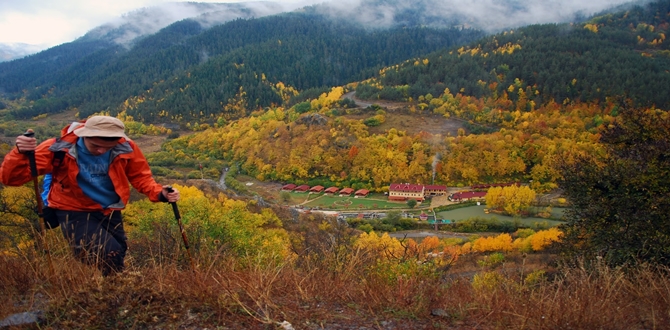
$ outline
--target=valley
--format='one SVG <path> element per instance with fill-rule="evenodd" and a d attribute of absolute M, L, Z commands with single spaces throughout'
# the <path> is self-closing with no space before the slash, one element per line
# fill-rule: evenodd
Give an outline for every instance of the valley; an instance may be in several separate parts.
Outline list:
<path fill-rule="evenodd" d="M 287 13 L 229 20 L 215 25 L 212 15 L 177 21 L 122 46 L 109 38 L 126 34 L 134 25 L 112 28 L 45 51 L 25 58 L 0 64 L 0 158 L 11 151 L 15 136 L 33 127 L 39 139 L 58 136 L 62 125 L 100 113 L 118 118 L 145 155 L 156 181 L 179 189 L 180 199 L 173 204 L 153 202 L 135 189 L 121 213 L 127 247 L 123 272 L 103 274 L 104 258 L 81 258 L 89 252 L 58 230 L 41 231 L 35 189 L 41 177 L 19 186 L 0 185 L 0 323 L 2 329 L 14 315 L 35 316 L 25 328 L 66 329 L 301 329 L 315 330 L 422 329 L 656 329 L 670 323 L 670 194 L 670 41 L 670 0 L 588 4 L 591 9 L 545 24 L 520 25 L 542 9 L 571 14 L 577 5 L 558 1 L 494 4 L 471 1 L 468 12 L 496 12 L 480 21 L 465 12 L 436 15 L 461 8 L 444 1 L 364 0 L 349 8 L 322 4 Z M 15 184 L 14 175 L 28 179 L 27 167 L 1 173 L 3 182 Z M 228 15 L 257 13 L 237 3 Z M 499 31 L 474 29 L 487 21 Z"/>

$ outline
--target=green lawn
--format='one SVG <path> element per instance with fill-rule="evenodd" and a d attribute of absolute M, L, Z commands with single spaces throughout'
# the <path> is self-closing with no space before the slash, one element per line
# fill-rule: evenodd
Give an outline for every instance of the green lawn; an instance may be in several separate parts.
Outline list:
<path fill-rule="evenodd" d="M 438 218 L 453 220 L 457 221 L 475 217 L 487 218 L 489 219 L 494 217 L 502 221 L 514 221 L 516 218 L 508 216 L 491 213 L 487 214 L 483 210 L 487 207 L 484 205 L 474 206 L 462 208 L 449 211 L 438 212 L 437 215 Z M 541 218 L 530 217 L 526 218 L 518 218 L 523 224 L 530 226 L 534 223 L 539 222 L 547 222 L 550 226 L 554 226 L 564 223 L 561 221 Z M 561 218 L 563 214 L 564 209 L 560 208 L 552 208 L 552 217 L 557 218 Z"/>
<path fill-rule="evenodd" d="M 291 193 L 292 201 L 297 203 L 301 203 L 310 200 L 303 205 L 311 208 L 318 207 L 322 209 L 333 210 L 365 210 L 388 209 L 407 209 L 408 207 L 406 202 L 389 202 L 387 196 L 383 194 L 371 194 L 365 198 L 345 197 L 333 196 L 321 194 L 312 194 L 308 196 L 306 193 Z M 429 205 L 428 201 L 420 205 L 420 207 L 425 207 Z"/>

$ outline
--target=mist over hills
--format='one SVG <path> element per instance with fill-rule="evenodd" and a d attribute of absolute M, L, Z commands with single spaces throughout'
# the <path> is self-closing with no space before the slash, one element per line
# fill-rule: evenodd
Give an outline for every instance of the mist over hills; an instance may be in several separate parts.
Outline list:
<path fill-rule="evenodd" d="M 239 18 L 246 18 L 263 17 L 289 11 L 294 7 L 279 3 L 266 1 L 252 2 L 239 3 L 214 3 L 180 2 L 166 3 L 159 6 L 142 8 L 126 14 L 115 21 L 107 23 L 93 29 L 79 39 L 83 41 L 98 40 L 106 40 L 130 48 L 138 38 L 151 35 L 176 22 L 190 18 L 197 22 L 205 29 Z"/>
<path fill-rule="evenodd" d="M 22 43 L 0 43 L 0 62 L 8 61 L 14 59 L 23 57 L 28 55 L 33 54 L 41 50 L 41 47 L 33 45 Z"/>
<path fill-rule="evenodd" d="M 419 25 L 437 27 L 461 26 L 482 30 L 491 33 L 506 29 L 532 24 L 555 23 L 577 21 L 604 10 L 611 10 L 617 5 L 647 2 L 647 0 L 601 0 L 585 2 L 576 0 L 531 2 L 492 0 L 477 0 L 473 1 L 453 0 L 444 1 L 438 0 L 345 0 L 343 1 L 328 1 L 315 5 L 300 8 L 300 4 L 294 3 L 288 4 L 269 1 L 255 1 L 232 3 L 170 2 L 151 7 L 140 8 L 125 14 L 117 19 L 103 24 L 91 30 L 78 40 L 83 41 L 100 40 L 114 42 L 129 48 L 138 39 L 155 33 L 173 23 L 188 18 L 198 21 L 205 29 L 238 18 L 262 17 L 287 12 L 296 11 L 316 13 L 334 18 L 343 18 L 349 22 L 375 28 L 387 28 L 400 25 Z M 0 44 L 0 62 L 16 59 L 35 53 L 43 48 L 37 45 L 19 44 Z"/>
<path fill-rule="evenodd" d="M 96 112 L 129 110 L 137 119 L 154 122 L 160 115 L 181 120 L 210 120 L 225 112 L 228 119 L 243 116 L 255 109 L 290 102 L 277 87 L 278 82 L 298 93 L 327 88 L 367 79 L 376 74 L 380 68 L 474 41 L 485 35 L 482 31 L 466 27 L 480 21 L 474 16 L 447 15 L 439 18 L 440 3 L 430 0 L 419 1 L 410 6 L 404 1 L 377 0 L 349 3 L 359 11 L 347 11 L 346 6 L 338 6 L 328 3 L 303 8 L 293 12 L 254 18 L 233 18 L 238 15 L 254 16 L 270 13 L 280 8 L 270 3 L 256 3 L 253 8 L 245 4 L 208 5 L 192 4 L 192 12 L 205 14 L 173 23 L 153 34 L 142 36 L 143 31 L 151 30 L 140 17 L 150 17 L 163 10 L 141 10 L 127 17 L 139 17 L 122 24 L 98 28 L 77 40 L 22 59 L 0 64 L 0 96 L 18 101 L 20 105 L 11 107 L 8 112 L 17 118 L 30 118 L 37 115 L 77 108 L 83 117 Z M 435 87 L 413 83 L 414 94 L 456 85 L 468 86 L 477 82 L 462 83 L 466 76 L 417 78 L 425 83 L 433 79 Z M 471 4 L 490 5 L 504 13 L 533 13 L 537 7 L 514 2 L 482 1 Z M 551 17 L 565 17 L 560 12 L 576 15 L 597 8 L 597 1 L 578 10 L 563 10 Z M 629 34 L 623 47 L 635 46 Z M 240 104 L 234 111 L 225 105 L 231 102 Z M 540 44 L 550 41 L 557 36 L 545 36 Z M 626 33 L 625 27 L 618 27 L 617 33 Z M 450 71 L 445 67 L 439 67 L 435 72 Z M 230 21 L 223 24 L 215 24 L 221 19 Z M 369 12 L 376 12 L 376 17 L 367 17 Z M 510 11 L 501 11 L 504 3 Z M 166 22 L 157 20 L 154 27 Z M 579 47 L 590 47 L 587 41 Z M 480 72 L 481 68 L 464 72 Z"/>
<path fill-rule="evenodd" d="M 401 25 L 421 25 L 437 27 L 460 26 L 473 28 L 492 33 L 507 29 L 534 24 L 576 22 L 605 10 L 620 10 L 634 3 L 641 4 L 650 1 L 606 0 L 584 1 L 578 0 L 556 1 L 482 0 L 401 0 L 397 1 L 389 0 L 344 0 L 342 1 L 331 1 L 308 8 L 334 17 L 343 17 L 367 26 L 386 27 Z"/>

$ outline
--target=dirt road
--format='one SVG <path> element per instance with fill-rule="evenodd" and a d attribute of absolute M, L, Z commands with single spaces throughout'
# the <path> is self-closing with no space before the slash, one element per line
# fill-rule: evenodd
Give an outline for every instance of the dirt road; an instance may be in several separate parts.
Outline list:
<path fill-rule="evenodd" d="M 355 96 L 355 91 L 352 91 L 343 95 L 342 98 L 347 98 L 352 100 L 356 103 L 358 107 L 363 108 L 376 104 L 382 107 L 389 109 L 397 109 L 407 107 L 407 103 L 401 102 L 395 102 L 383 100 L 372 101 L 364 100 L 360 99 Z"/>

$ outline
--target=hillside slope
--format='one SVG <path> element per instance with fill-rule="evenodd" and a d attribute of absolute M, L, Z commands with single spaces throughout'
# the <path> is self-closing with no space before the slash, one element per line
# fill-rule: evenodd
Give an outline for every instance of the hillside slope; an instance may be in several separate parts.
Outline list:
<path fill-rule="evenodd" d="M 482 33 L 473 30 L 412 28 L 368 31 L 362 27 L 329 20 L 317 15 L 299 14 L 288 14 L 256 19 L 238 20 L 205 30 L 200 23 L 190 20 L 178 22 L 139 42 L 130 51 L 117 46 L 82 56 L 64 69 L 58 70 L 51 76 L 40 76 L 39 72 L 44 66 L 30 66 L 28 61 L 23 70 L 0 70 L 0 81 L 5 92 L 13 92 L 17 98 L 29 86 L 35 86 L 26 97 L 26 101 L 34 101 L 10 112 L 17 118 L 29 118 L 42 113 L 50 113 L 76 107 L 84 117 L 102 110 L 118 112 L 121 105 L 130 98 L 137 97 L 147 102 L 133 114 L 147 121 L 155 120 L 161 111 L 172 120 L 200 118 L 206 119 L 221 112 L 223 105 L 243 91 L 246 104 L 240 116 L 252 109 L 282 102 L 281 93 L 273 90 L 278 82 L 303 90 L 316 87 L 339 85 L 372 75 L 375 68 L 394 63 L 425 53 L 465 42 L 480 37 Z"/>
<path fill-rule="evenodd" d="M 670 44 L 665 40 L 670 26 L 670 1 L 659 1 L 616 13 L 596 17 L 582 24 L 541 25 L 529 26 L 483 39 L 457 50 L 444 50 L 424 56 L 421 65 L 417 65 L 413 60 L 386 70 L 371 83 L 359 87 L 357 94 L 360 98 L 415 99 L 428 94 L 441 95 L 447 87 L 451 92 L 476 97 L 495 97 L 506 95 L 513 101 L 523 98 L 542 104 L 553 100 L 561 103 L 576 100 L 587 102 L 603 102 L 609 97 L 621 96 L 635 100 L 638 104 L 655 105 L 666 109 L 670 107 L 670 95 L 664 91 L 670 84 Z"/>

